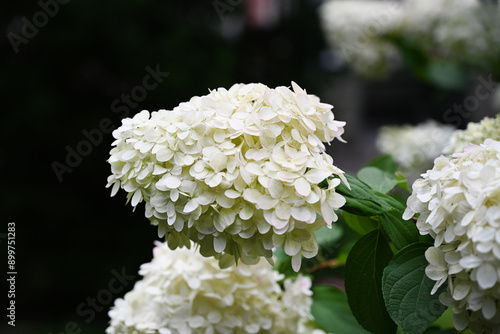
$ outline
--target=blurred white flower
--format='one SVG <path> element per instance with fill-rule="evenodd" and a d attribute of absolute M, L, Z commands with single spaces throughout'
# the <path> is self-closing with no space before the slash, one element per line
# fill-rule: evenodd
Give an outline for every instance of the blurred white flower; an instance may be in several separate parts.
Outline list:
<path fill-rule="evenodd" d="M 498 7 L 478 0 L 438 0 L 434 1 L 406 0 L 403 3 L 404 17 L 399 25 L 395 26 L 395 32 L 410 37 L 412 41 L 421 51 L 432 59 L 453 60 L 458 62 L 481 66 L 495 60 L 500 50 L 500 11 Z"/>
<path fill-rule="evenodd" d="M 164 235 L 170 247 L 189 246 L 191 240 L 200 245 L 201 255 L 217 257 L 224 268 L 241 259 L 246 264 L 257 263 L 262 255 L 271 260 L 273 247 L 282 247 L 288 255 L 293 256 L 294 269 L 299 270 L 302 255 L 309 258 L 316 255 L 318 249 L 314 231 L 337 220 L 334 211 L 345 203 L 344 197 L 335 192 L 335 188 L 342 180 L 347 183 L 341 170 L 333 165 L 333 159 L 327 154 L 323 143 L 341 137 L 345 123 L 335 120 L 330 105 L 320 102 L 316 96 L 309 95 L 292 81 L 293 91 L 286 87 L 270 88 L 262 84 L 234 85 L 228 90 L 220 88 L 205 96 L 195 97 L 170 111 L 166 110 L 150 113 L 144 110 L 132 118 L 123 120 L 123 125 L 113 132 L 115 139 L 109 160 L 113 174 L 108 178 L 108 186 L 113 186 L 112 196 L 121 188 L 128 192 L 128 199 L 134 207 L 144 200 L 146 217 L 158 227 L 160 236 Z M 319 183 L 333 174 L 341 177 L 329 180 L 327 189 L 319 188 Z"/>
<path fill-rule="evenodd" d="M 400 56 L 397 48 L 403 46 L 406 52 L 417 52 L 432 61 L 443 61 L 449 63 L 462 64 L 488 70 L 497 63 L 500 50 L 500 11 L 498 6 L 477 0 L 415 0 L 389 1 L 329 0 L 320 8 L 323 30 L 332 47 L 341 53 L 344 59 L 360 74 L 373 77 L 382 76 L 392 69 L 390 65 L 398 64 Z"/>
<path fill-rule="evenodd" d="M 467 326 L 478 333 L 497 333 L 500 329 L 500 313 L 497 308 L 500 297 L 500 142 L 488 139 L 482 145 L 469 147 L 462 153 L 456 153 L 451 157 L 442 156 L 436 159 L 434 168 L 422 174 L 422 178 L 414 182 L 412 195 L 408 199 L 404 219 L 410 219 L 415 213 L 419 213 L 417 227 L 421 234 L 430 234 L 434 239 L 434 246 L 427 250 L 426 255 L 429 265 L 426 269 L 427 276 L 436 282 L 433 293 L 444 283 L 448 282 L 447 291 L 440 295 L 440 299 L 445 305 L 453 307 L 455 325 L 457 329 L 463 329 Z"/>
<path fill-rule="evenodd" d="M 400 4 L 395 1 L 362 1 L 332 0 L 324 3 L 320 8 L 321 23 L 326 37 L 332 48 L 342 55 L 345 61 L 354 68 L 356 72 L 368 77 L 376 77 L 384 75 L 396 61 L 398 57 L 397 49 L 388 41 L 380 37 L 388 32 L 393 25 L 399 22 L 401 13 Z"/>
<path fill-rule="evenodd" d="M 444 148 L 443 153 L 450 154 L 456 152 L 462 152 L 468 146 L 472 144 L 478 145 L 488 138 L 495 140 L 500 140 L 500 115 L 497 115 L 496 118 L 485 117 L 481 122 L 477 123 L 470 122 L 465 130 L 456 130 L 453 134 L 448 145 Z"/>
<path fill-rule="evenodd" d="M 432 120 L 414 126 L 410 125 L 394 126 L 382 126 L 379 130 L 376 140 L 376 147 L 381 153 L 388 154 L 392 154 L 395 160 L 398 164 L 402 172 L 406 175 L 409 180 L 415 180 L 419 174 L 432 167 L 433 160 L 439 156 L 447 143 L 454 130 L 453 126 L 440 124 Z"/>
<path fill-rule="evenodd" d="M 123 299 L 117 299 L 114 306 L 109 313 L 111 320 L 106 334 L 146 334 L 264 333 L 287 334 L 292 333 L 309 334 L 324 333 L 308 324 L 312 318 L 310 311 L 311 301 L 311 279 L 299 275 L 296 281 L 286 280 L 284 291 L 277 282 L 284 277 L 273 269 L 267 262 L 263 260 L 252 266 L 241 264 L 220 270 L 216 259 L 203 257 L 193 249 L 179 248 L 173 251 L 165 244 L 157 243 L 152 261 L 142 265 L 139 272 L 143 277 Z"/>

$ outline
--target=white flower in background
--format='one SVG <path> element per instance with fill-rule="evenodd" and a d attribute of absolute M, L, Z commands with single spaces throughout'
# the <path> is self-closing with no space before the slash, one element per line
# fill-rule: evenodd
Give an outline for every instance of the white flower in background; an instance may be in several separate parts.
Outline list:
<path fill-rule="evenodd" d="M 302 255 L 308 258 L 315 256 L 318 248 L 314 231 L 337 220 L 334 211 L 345 203 L 345 198 L 334 191 L 344 177 L 342 171 L 333 165 L 333 159 L 325 153 L 324 143 L 336 138 L 341 139 L 345 122 L 336 121 L 329 105 L 320 102 L 316 96 L 309 95 L 292 81 L 293 91 L 286 87 L 270 88 L 262 84 L 234 85 L 228 90 L 220 88 L 205 96 L 195 97 L 171 110 L 153 112 L 143 111 L 132 118 L 123 120 L 123 125 L 113 132 L 115 140 L 110 159 L 112 174 L 108 179 L 108 186 L 113 186 L 112 196 L 121 188 L 128 192 L 128 199 L 134 207 L 144 200 L 146 217 L 159 228 L 160 237 L 164 235 L 170 247 L 189 246 L 191 240 L 200 245 L 201 255 L 218 257 L 223 268 L 241 259 L 246 264 L 256 264 L 262 256 L 271 259 L 273 247 L 282 247 L 292 258 L 294 269 L 299 270 Z M 318 184 L 333 174 L 341 177 L 329 180 L 326 188 L 320 188 Z"/>
<path fill-rule="evenodd" d="M 477 0 L 419 0 L 385 1 L 329 0 L 320 9 L 321 21 L 326 38 L 334 49 L 338 50 L 355 71 L 365 76 L 381 76 L 391 69 L 389 65 L 393 65 L 399 63 L 399 54 L 396 43 L 403 43 L 407 50 L 415 50 L 432 61 L 442 61 L 468 65 L 482 69 L 490 70 L 491 66 L 497 63 L 500 50 L 500 10 L 497 6 Z"/>
<path fill-rule="evenodd" d="M 432 166 L 434 159 L 439 156 L 447 143 L 454 130 L 453 126 L 440 124 L 432 120 L 414 126 L 410 125 L 392 126 L 382 126 L 379 130 L 376 140 L 376 147 L 381 153 L 388 154 L 392 154 L 395 160 L 398 164 L 402 172 L 406 175 L 408 179 L 415 179 L 423 172 Z"/>
<path fill-rule="evenodd" d="M 173 251 L 165 244 L 157 243 L 152 261 L 142 265 L 139 272 L 143 277 L 123 299 L 117 299 L 114 306 L 109 313 L 111 320 L 106 334 L 149 334 L 264 333 L 287 334 L 291 333 L 312 334 L 320 334 L 325 332 L 313 328 L 308 323 L 313 319 L 309 309 L 312 303 L 311 279 L 299 275 L 296 281 L 286 280 L 284 291 L 277 282 L 284 277 L 272 269 L 271 265 L 263 260 L 252 266 L 242 264 L 224 269 L 220 269 L 215 259 L 203 257 L 193 249 L 179 248 Z"/>
<path fill-rule="evenodd" d="M 431 58 L 447 60 L 451 59 L 464 63 L 482 66 L 484 62 L 495 61 L 500 50 L 500 11 L 497 7 L 478 0 L 437 0 L 433 1 L 411 0 L 404 0 L 403 5 L 403 10 L 405 14 L 399 25 L 395 25 L 395 33 L 410 37 L 417 47 Z"/>
<path fill-rule="evenodd" d="M 362 1 L 332 0 L 324 3 L 320 8 L 321 23 L 326 37 L 332 48 L 341 54 L 346 62 L 350 64 L 356 72 L 369 77 L 376 77 L 386 74 L 387 70 L 396 63 L 398 56 L 397 49 L 388 41 L 381 38 L 392 26 L 398 22 L 401 14 L 400 5 L 397 1 Z"/>
<path fill-rule="evenodd" d="M 478 145 L 488 138 L 496 140 L 500 140 L 500 115 L 497 115 L 496 118 L 491 118 L 485 117 L 481 122 L 477 123 L 470 122 L 465 130 L 456 130 L 451 137 L 449 145 L 443 150 L 444 153 L 449 154 L 456 152 L 462 152 L 465 148 L 471 144 Z"/>
<path fill-rule="evenodd" d="M 410 219 L 415 213 L 419 213 L 417 227 L 421 234 L 428 234 L 434 238 L 434 246 L 427 250 L 426 255 L 429 265 L 426 269 L 427 276 L 436 282 L 433 293 L 444 283 L 448 282 L 447 291 L 439 296 L 442 303 L 453 308 L 456 329 L 463 329 L 467 326 L 478 333 L 498 333 L 500 329 L 500 311 L 497 306 L 500 300 L 500 142 L 488 139 L 482 145 L 468 147 L 464 153 L 456 153 L 450 157 L 441 156 L 435 160 L 434 168 L 423 174 L 413 185 L 413 194 L 408 198 L 404 219 Z"/>

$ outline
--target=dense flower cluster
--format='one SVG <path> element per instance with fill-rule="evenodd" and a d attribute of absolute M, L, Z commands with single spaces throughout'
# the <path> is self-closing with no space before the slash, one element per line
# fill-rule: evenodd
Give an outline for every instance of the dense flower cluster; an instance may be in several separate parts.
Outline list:
<path fill-rule="evenodd" d="M 433 61 L 446 61 L 489 70 L 494 64 L 498 64 L 498 55 L 500 51 L 500 9 L 495 5 L 478 0 L 446 0 L 424 1 L 420 0 L 386 1 L 331 0 L 322 5 L 321 12 L 323 26 L 326 36 L 334 48 L 339 49 L 346 60 L 358 73 L 369 76 L 385 74 L 389 68 L 388 63 L 394 63 L 399 53 L 395 49 L 404 43 L 405 51 L 413 50 Z"/>
<path fill-rule="evenodd" d="M 320 102 L 316 96 L 309 95 L 293 82 L 293 91 L 286 87 L 270 88 L 262 84 L 237 84 L 228 89 L 220 88 L 203 97 L 195 97 L 171 110 L 161 110 L 150 114 L 144 110 L 132 118 L 123 120 L 123 125 L 113 132 L 115 140 L 110 159 L 112 174 L 108 179 L 108 186 L 113 185 L 112 196 L 122 187 L 128 194 L 128 198 L 134 207 L 144 200 L 146 207 L 146 217 L 159 228 L 159 235 L 165 235 L 170 247 L 189 246 L 191 240 L 200 245 L 201 255 L 217 257 L 224 268 L 241 259 L 246 264 L 257 263 L 262 255 L 271 260 L 273 247 L 281 247 L 292 257 L 295 270 L 299 269 L 302 255 L 309 258 L 317 254 L 317 244 L 314 231 L 337 220 L 334 211 L 345 203 L 345 198 L 334 191 L 341 180 L 346 181 L 341 170 L 334 166 L 332 158 L 326 153 L 324 143 L 336 138 L 341 139 L 345 122 L 336 121 L 329 105 Z M 328 179 L 328 185 L 320 188 L 319 184 L 333 174 L 340 177 Z"/>
<path fill-rule="evenodd" d="M 451 137 L 449 145 L 445 147 L 443 153 L 450 154 L 456 152 L 463 152 L 464 149 L 471 144 L 478 145 L 488 138 L 496 140 L 500 140 L 500 114 L 495 118 L 484 118 L 481 122 L 477 123 L 469 122 L 466 130 L 456 130 Z"/>
<path fill-rule="evenodd" d="M 467 326 L 479 334 L 484 330 L 488 333 L 497 333 L 500 329 L 500 311 L 497 306 L 500 300 L 500 142 L 488 139 L 482 145 L 468 147 L 465 152 L 455 154 L 451 157 L 442 156 L 436 159 L 434 168 L 421 175 L 424 177 L 413 184 L 413 194 L 409 197 L 403 219 L 408 219 L 416 213 L 420 214 L 416 223 L 421 234 L 429 234 L 435 239 L 434 246 L 427 250 L 426 255 L 429 265 L 426 269 L 427 276 L 436 282 L 432 293 L 436 292 L 441 285 L 448 281 L 447 291 L 440 295 L 441 303 L 453 307 L 455 327 L 462 330 Z"/>
<path fill-rule="evenodd" d="M 139 272 L 144 278 L 136 283 L 133 290 L 127 293 L 123 299 L 117 299 L 109 314 L 111 321 L 106 334 L 151 334 L 264 333 L 287 334 L 291 333 L 308 334 L 324 334 L 323 330 L 315 329 L 310 324 L 312 317 L 310 311 L 312 302 L 311 279 L 300 275 L 295 281 L 285 280 L 283 290 L 277 282 L 284 277 L 277 272 L 264 260 L 255 265 L 250 266 L 242 264 L 220 270 L 216 259 L 203 257 L 193 249 L 179 248 L 173 251 L 165 244 L 157 243 L 152 262 L 143 264 Z"/>
<path fill-rule="evenodd" d="M 389 42 L 379 37 L 386 33 L 395 23 L 399 22 L 400 6 L 396 2 L 374 1 L 357 1 L 335 0 L 326 2 L 320 7 L 320 14 L 325 35 L 333 49 L 338 51 L 346 62 L 356 71 L 364 76 L 373 77 L 384 75 L 390 67 L 397 63 L 398 53 L 396 47 Z"/>
<path fill-rule="evenodd" d="M 443 125 L 431 120 L 414 126 L 410 125 L 394 126 L 384 126 L 380 128 L 376 140 L 376 147 L 381 153 L 392 154 L 395 160 L 398 164 L 402 172 L 411 180 L 414 180 L 424 171 L 432 167 L 433 160 L 440 155 L 443 149 L 449 141 L 450 136 L 453 134 L 454 128 L 449 125 Z"/>

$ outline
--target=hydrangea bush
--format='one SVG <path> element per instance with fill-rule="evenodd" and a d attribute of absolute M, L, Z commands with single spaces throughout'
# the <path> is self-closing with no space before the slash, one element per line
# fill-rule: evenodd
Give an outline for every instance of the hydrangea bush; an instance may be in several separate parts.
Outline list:
<path fill-rule="evenodd" d="M 416 76 L 440 87 L 455 88 L 465 83 L 466 72 L 471 69 L 499 73 L 500 31 L 500 6 L 489 1 L 473 0 L 439 0 L 431 1 L 413 0 L 391 1 L 328 0 L 320 8 L 320 12 L 325 36 L 333 48 L 341 51 L 342 56 L 358 74 L 371 77 L 383 77 L 398 66 L 386 66 L 390 64 L 401 64 L 400 59 L 407 60 L 405 64 Z"/>
<path fill-rule="evenodd" d="M 152 261 L 142 265 L 139 274 L 144 277 L 121 299 L 117 299 L 110 313 L 111 322 L 106 334 L 133 334 L 137 333 L 166 334 L 222 333 L 324 334 L 322 330 L 314 328 L 311 324 L 312 317 L 310 311 L 312 302 L 311 279 L 300 275 L 294 281 L 286 278 L 283 288 L 277 283 L 285 277 L 273 269 L 264 259 L 253 265 L 242 264 L 221 270 L 216 259 L 203 257 L 196 249 L 178 248 L 172 252 L 166 243 L 157 243 Z"/>
<path fill-rule="evenodd" d="M 190 246 L 190 241 L 197 243 L 203 256 L 216 256 L 224 268 L 241 259 L 246 264 L 257 263 L 261 257 L 271 258 L 273 247 L 282 247 L 288 255 L 293 256 L 294 267 L 298 270 L 302 256 L 309 258 L 317 254 L 317 246 L 314 231 L 337 220 L 335 212 L 346 200 L 334 190 L 343 179 L 343 172 L 333 165 L 333 160 L 325 151 L 324 142 L 341 138 L 345 122 L 335 121 L 330 105 L 320 102 L 316 96 L 309 95 L 293 82 L 293 91 L 286 87 L 269 88 L 262 84 L 237 84 L 228 89 L 220 88 L 203 97 L 195 97 L 171 110 L 162 110 L 155 112 L 142 111 L 132 118 L 123 120 L 123 125 L 113 132 L 115 139 L 109 160 L 113 174 L 108 178 L 108 186 L 113 186 L 112 196 L 122 187 L 128 194 L 128 199 L 134 207 L 144 200 L 146 217 L 158 227 L 160 236 L 165 236 L 170 247 Z M 329 179 L 327 187 L 322 188 L 317 185 L 331 175 L 338 175 L 341 179 Z"/>
<path fill-rule="evenodd" d="M 285 87 L 270 88 L 261 84 L 235 85 L 228 89 L 219 88 L 202 97 L 195 97 L 171 110 L 143 111 L 124 122 L 113 134 L 115 140 L 109 161 L 113 173 L 107 180 L 114 196 L 121 187 L 134 208 L 144 201 L 146 216 L 166 240 L 157 246 L 153 261 L 141 267 L 140 273 L 143 277 L 123 299 L 118 299 L 110 312 L 111 322 L 107 334 L 244 333 L 381 333 L 449 333 L 452 327 L 488 333 L 499 333 L 500 259 L 500 142 L 489 139 L 460 153 L 435 159 L 433 167 L 414 183 L 411 191 L 402 172 L 415 155 L 426 157 L 438 154 L 453 129 L 430 123 L 385 138 L 382 142 L 404 147 L 372 160 L 355 175 L 345 174 L 335 166 L 323 143 L 341 137 L 345 123 L 335 120 L 331 107 L 292 83 L 292 89 Z M 454 322 L 439 319 L 446 312 Z"/>

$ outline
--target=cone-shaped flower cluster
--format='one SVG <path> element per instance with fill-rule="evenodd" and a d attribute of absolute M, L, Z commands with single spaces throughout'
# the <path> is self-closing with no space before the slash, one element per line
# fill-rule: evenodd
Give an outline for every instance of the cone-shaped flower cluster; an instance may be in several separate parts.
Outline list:
<path fill-rule="evenodd" d="M 134 289 L 126 294 L 123 299 L 116 300 L 115 305 L 109 313 L 112 322 L 105 333 L 112 334 L 151 334 L 264 333 L 287 334 L 291 333 L 310 334 L 324 334 L 323 330 L 313 329 L 310 310 L 312 302 L 311 279 L 299 275 L 295 281 L 285 280 L 283 290 L 277 282 L 284 277 L 277 272 L 264 260 L 252 266 L 241 264 L 220 270 L 216 259 L 203 257 L 193 249 L 179 248 L 173 251 L 165 244 L 158 243 L 151 263 L 142 264 L 139 274 L 145 277 L 134 285 Z"/>
<path fill-rule="evenodd" d="M 273 247 L 282 247 L 293 259 L 294 269 L 299 270 L 301 256 L 312 257 L 317 254 L 317 243 L 313 232 L 326 224 L 330 226 L 337 218 L 334 211 L 345 203 L 344 197 L 335 192 L 335 188 L 344 178 L 341 170 L 334 166 L 332 158 L 326 154 L 324 143 L 336 138 L 341 139 L 345 122 L 335 121 L 330 105 L 321 103 L 316 96 L 309 95 L 293 82 L 293 91 L 286 87 L 270 88 L 262 84 L 236 84 L 228 90 L 220 88 L 205 96 L 195 97 L 173 109 L 150 113 L 144 110 L 132 118 L 123 120 L 123 125 L 113 132 L 114 141 L 110 159 L 112 174 L 108 179 L 108 186 L 113 186 L 112 196 L 122 187 L 128 194 L 128 198 L 134 207 L 144 200 L 146 217 L 159 228 L 159 234 L 166 237 L 169 247 L 189 246 L 191 240 L 200 245 L 201 255 L 218 257 L 223 268 L 240 259 L 247 264 L 257 263 L 262 256 L 271 259 Z M 333 174 L 341 177 L 329 179 L 327 187 L 319 187 L 319 183 Z"/>
<path fill-rule="evenodd" d="M 417 226 L 421 234 L 430 234 L 435 240 L 435 245 L 427 250 L 426 257 L 430 264 L 426 269 L 427 276 L 436 282 L 433 293 L 444 283 L 448 282 L 447 291 L 440 295 L 441 302 L 448 306 L 453 306 L 455 325 L 458 329 L 463 329 L 467 326 L 476 332 L 498 333 L 500 329 L 500 311 L 497 305 L 500 300 L 500 142 L 489 139 L 479 146 L 470 146 L 462 153 L 458 153 L 449 158 L 442 156 L 436 159 L 434 168 L 421 175 L 423 178 L 414 182 L 412 194 L 408 200 L 408 207 L 404 215 L 405 220 L 411 218 L 415 213 L 419 213 Z"/>

